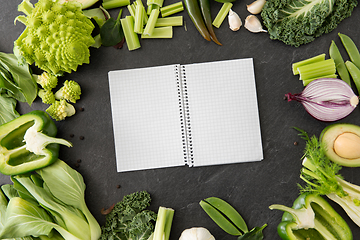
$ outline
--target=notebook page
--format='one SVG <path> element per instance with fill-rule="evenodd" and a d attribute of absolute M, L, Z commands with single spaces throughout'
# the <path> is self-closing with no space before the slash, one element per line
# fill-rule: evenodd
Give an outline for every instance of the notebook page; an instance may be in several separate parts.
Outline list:
<path fill-rule="evenodd" d="M 180 126 L 180 118 L 178 90 L 174 70 L 178 65 L 169 65 L 165 66 L 114 71 L 109 72 L 109 81 L 112 115 L 117 167 L 118 172 L 184 165 L 184 160 L 182 146 L 182 136 Z"/>
<path fill-rule="evenodd" d="M 254 71 L 252 59 L 240 59 L 238 60 L 232 60 L 184 65 L 186 78 L 190 117 L 191 131 L 192 148 L 193 152 L 194 166 L 224 164 L 242 162 L 258 161 L 263 159 L 263 153 L 261 141 L 261 134 L 259 120 Z"/>

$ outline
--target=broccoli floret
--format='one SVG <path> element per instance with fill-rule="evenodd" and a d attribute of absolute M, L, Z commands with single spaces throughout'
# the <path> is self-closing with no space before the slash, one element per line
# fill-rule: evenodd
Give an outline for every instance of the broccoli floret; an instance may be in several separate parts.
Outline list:
<path fill-rule="evenodd" d="M 298 47 L 299 46 L 311 42 L 316 38 L 335 29 L 342 20 L 350 16 L 354 8 L 357 4 L 357 0 L 339 0 L 335 1 L 327 0 L 301 1 L 303 0 L 268 0 L 264 6 L 261 15 L 264 25 L 267 29 L 271 39 L 276 39 L 282 41 L 287 44 Z"/>
<path fill-rule="evenodd" d="M 61 121 L 65 119 L 67 117 L 74 115 L 76 112 L 74 106 L 68 103 L 64 100 L 58 100 L 60 101 L 55 101 L 51 106 L 46 109 L 46 111 L 51 117 L 57 121 Z"/>
<path fill-rule="evenodd" d="M 54 94 L 51 90 L 47 90 L 41 89 L 38 91 L 38 95 L 41 99 L 43 103 L 48 104 L 53 104 L 55 102 L 55 98 Z"/>
<path fill-rule="evenodd" d="M 49 72 L 44 72 L 40 75 L 34 75 L 35 78 L 37 83 L 44 89 L 46 90 L 50 90 L 56 87 L 58 82 L 58 81 L 57 77 L 53 75 L 48 73 Z"/>
<path fill-rule="evenodd" d="M 77 102 L 75 101 L 80 99 L 81 91 L 80 85 L 76 82 L 72 80 L 66 80 L 64 83 L 63 87 L 60 88 L 55 94 L 55 98 L 59 100 L 62 99 L 69 101 L 73 103 L 75 103 Z"/>

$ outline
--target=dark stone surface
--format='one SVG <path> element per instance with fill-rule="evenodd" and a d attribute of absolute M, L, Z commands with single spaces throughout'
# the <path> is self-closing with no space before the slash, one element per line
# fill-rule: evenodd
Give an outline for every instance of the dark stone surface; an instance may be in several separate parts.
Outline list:
<path fill-rule="evenodd" d="M 141 49 L 129 52 L 125 44 L 124 49 L 116 50 L 110 46 L 91 50 L 90 64 L 79 67 L 77 72 L 65 75 L 60 81 L 71 79 L 79 82 L 83 90 L 82 98 L 74 105 L 78 110 L 76 115 L 61 122 L 57 122 L 58 136 L 69 140 L 74 143 L 74 148 L 61 147 L 61 158 L 81 173 L 87 185 L 86 200 L 91 211 L 102 225 L 105 219 L 100 213 L 101 208 L 107 208 L 127 194 L 137 191 L 145 190 L 152 194 L 153 199 L 151 209 L 156 210 L 160 206 L 172 207 L 176 211 L 173 224 L 171 239 L 178 239 L 183 229 L 198 226 L 207 227 L 217 239 L 237 239 L 226 234 L 203 212 L 198 203 L 201 199 L 212 196 L 223 198 L 234 206 L 242 215 L 250 228 L 268 223 L 268 227 L 264 231 L 265 239 L 279 239 L 276 228 L 281 219 L 282 212 L 269 210 L 268 206 L 275 203 L 291 206 L 299 192 L 296 184 L 301 182 L 299 175 L 301 164 L 301 158 L 305 144 L 291 127 L 295 126 L 304 129 L 311 135 L 318 135 L 329 123 L 319 122 L 306 113 L 302 106 L 294 102 L 288 103 L 283 99 L 284 94 L 290 92 L 294 93 L 302 91 L 303 87 L 297 76 L 292 76 L 291 63 L 323 53 L 327 53 L 332 39 L 336 42 L 347 59 L 337 34 L 341 32 L 351 36 L 360 47 L 360 36 L 358 32 L 358 24 L 360 17 L 360 9 L 356 7 L 352 16 L 341 23 L 336 30 L 317 39 L 311 43 L 297 48 L 285 45 L 281 42 L 270 40 L 267 33 L 254 34 L 242 27 L 238 32 L 231 32 L 226 21 L 216 32 L 223 46 L 218 46 L 212 42 L 205 41 L 196 30 L 185 11 L 180 14 L 184 16 L 185 26 L 174 28 L 174 39 L 153 39 L 141 40 Z M 264 160 L 260 162 L 194 168 L 178 167 L 122 173 L 116 172 L 110 102 L 107 73 L 111 70 L 125 69 L 178 63 L 183 64 L 252 57 L 254 62 L 264 155 Z M 0 51 L 12 52 L 13 43 L 25 27 L 21 23 L 13 24 L 14 18 L 19 14 L 16 9 L 21 0 L 2 0 L 0 11 Z M 360 170 L 356 168 L 344 168 L 341 172 L 346 180 L 360 185 Z M 234 3 L 233 9 L 244 20 L 248 14 L 245 6 L 253 0 L 239 0 Z M 25 104 L 19 104 L 19 112 L 24 113 L 37 109 L 43 110 L 47 107 L 38 98 L 31 107 Z M 360 233 L 359 228 L 349 219 L 341 208 L 330 202 L 352 228 L 355 240 Z M 351 115 L 341 121 L 360 125 L 360 112 L 357 108 Z M 215 15 L 222 5 L 212 1 L 213 14 Z M 0 176 L 0 184 L 11 182 L 7 176 Z M 111 16 L 116 17 L 119 10 L 111 10 Z M 177 0 L 165 0 L 166 5 Z M 125 8 L 123 15 L 128 13 Z"/>

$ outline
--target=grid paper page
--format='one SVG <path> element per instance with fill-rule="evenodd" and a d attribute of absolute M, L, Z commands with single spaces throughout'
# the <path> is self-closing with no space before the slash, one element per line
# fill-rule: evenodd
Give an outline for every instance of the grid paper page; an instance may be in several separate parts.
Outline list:
<path fill-rule="evenodd" d="M 109 72 L 109 81 L 113 126 L 115 142 L 116 159 L 118 172 L 184 165 L 184 161 L 182 147 L 182 137 L 180 127 L 180 120 L 178 92 L 174 69 L 178 65 L 168 65 L 166 66 L 114 71 Z"/>
<path fill-rule="evenodd" d="M 253 59 L 240 59 L 238 60 L 232 60 L 184 65 L 186 77 L 188 99 L 189 103 L 190 121 L 194 166 L 224 164 L 240 162 L 261 161 L 263 157 L 256 91 L 253 63 Z"/>

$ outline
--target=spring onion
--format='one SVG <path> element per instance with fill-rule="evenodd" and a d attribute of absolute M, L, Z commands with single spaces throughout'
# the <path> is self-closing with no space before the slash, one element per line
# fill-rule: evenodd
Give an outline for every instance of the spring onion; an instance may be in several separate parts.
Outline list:
<path fill-rule="evenodd" d="M 294 100 L 300 102 L 304 107 L 307 112 L 315 118 L 322 121 L 335 121 L 343 118 L 347 116 L 355 109 L 359 102 L 359 98 L 355 95 L 353 91 L 349 85 L 343 81 L 339 79 L 325 78 L 321 78 L 313 81 L 308 84 L 301 93 L 297 94 L 293 94 L 289 93 L 285 95 L 288 101 Z"/>
<path fill-rule="evenodd" d="M 183 11 L 184 9 L 182 1 L 160 8 L 160 10 L 162 17 L 166 17 L 179 12 Z"/>
<path fill-rule="evenodd" d="M 230 10 L 233 5 L 231 2 L 224 2 L 222 6 L 215 18 L 213 22 L 213 26 L 219 28 L 224 20 L 228 14 Z"/>

